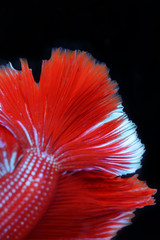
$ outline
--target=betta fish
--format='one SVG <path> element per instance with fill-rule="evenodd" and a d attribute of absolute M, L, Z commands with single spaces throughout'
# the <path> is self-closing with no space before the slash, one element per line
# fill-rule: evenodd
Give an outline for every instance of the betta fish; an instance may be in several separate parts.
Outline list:
<path fill-rule="evenodd" d="M 121 228 L 129 224 L 134 215 L 134 211 L 145 206 L 154 204 L 154 198 L 155 190 L 148 187 L 144 182 L 139 180 L 135 171 L 141 167 L 141 161 L 144 151 L 144 147 L 137 135 L 135 126 L 124 113 L 121 99 L 117 93 L 118 89 L 116 82 L 110 79 L 108 68 L 94 60 L 92 56 L 84 52 L 55 49 L 48 61 L 43 61 L 39 84 L 35 82 L 31 71 L 26 60 L 21 60 L 21 71 L 14 69 L 11 64 L 0 69 L 0 240 L 24 240 L 79 239 L 112 239 Z"/>

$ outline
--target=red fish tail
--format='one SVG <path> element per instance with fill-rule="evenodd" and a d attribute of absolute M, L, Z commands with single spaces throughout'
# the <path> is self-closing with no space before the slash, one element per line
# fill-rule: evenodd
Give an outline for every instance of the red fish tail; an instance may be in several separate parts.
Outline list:
<path fill-rule="evenodd" d="M 58 182 L 56 194 L 48 211 L 44 217 L 39 223 L 27 239 L 27 240 L 42 239 L 94 239 L 111 239 L 116 233 L 119 230 L 123 227 L 131 223 L 131 219 L 134 215 L 133 212 L 137 208 L 151 204 L 155 204 L 153 198 L 151 197 L 155 192 L 154 190 L 150 189 L 142 182 L 138 180 L 136 176 L 127 179 L 117 178 L 106 173 L 98 171 L 91 172 L 81 171 L 71 175 L 65 174 L 61 176 Z"/>

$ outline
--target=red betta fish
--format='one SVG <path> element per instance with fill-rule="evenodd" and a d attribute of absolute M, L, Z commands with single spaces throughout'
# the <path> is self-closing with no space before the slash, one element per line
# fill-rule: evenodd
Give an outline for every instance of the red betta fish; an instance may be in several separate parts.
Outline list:
<path fill-rule="evenodd" d="M 21 60 L 22 71 L 17 71 L 10 65 L 0 69 L 0 240 L 19 240 L 24 239 L 28 240 L 75 239 L 110 239 L 123 227 L 129 224 L 135 210 L 155 203 L 152 195 L 156 192 L 135 176 L 123 178 L 121 176 L 129 173 L 133 173 L 139 168 L 144 148 L 137 136 L 134 124 L 128 118 L 124 112 L 117 91 L 117 83 L 109 79 L 108 70 L 104 64 L 96 63 L 92 57 L 84 52 L 64 50 L 58 49 L 52 52 L 51 60 L 43 62 L 39 85 L 34 81 L 32 73 L 25 60 Z"/>

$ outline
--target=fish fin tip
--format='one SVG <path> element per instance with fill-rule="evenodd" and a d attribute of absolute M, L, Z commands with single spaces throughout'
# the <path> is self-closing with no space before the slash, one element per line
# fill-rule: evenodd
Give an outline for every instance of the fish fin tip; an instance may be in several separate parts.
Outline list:
<path fill-rule="evenodd" d="M 101 238 L 110 239 L 115 236 L 120 229 L 131 224 L 131 220 L 134 216 L 134 212 L 137 207 L 142 207 L 146 205 L 150 205 L 148 198 L 151 194 L 151 193 L 142 188 L 142 184 L 137 178 L 134 182 L 132 178 L 126 179 L 117 178 L 113 179 L 109 179 L 107 173 L 98 171 L 81 171 L 71 174 L 67 173 L 59 177 L 58 183 L 52 203 L 44 216 L 37 225 L 27 240 L 31 240 L 35 237 L 41 236 L 45 237 L 46 236 L 51 240 L 52 238 L 59 239 L 67 238 L 65 239 L 84 239 Z"/>

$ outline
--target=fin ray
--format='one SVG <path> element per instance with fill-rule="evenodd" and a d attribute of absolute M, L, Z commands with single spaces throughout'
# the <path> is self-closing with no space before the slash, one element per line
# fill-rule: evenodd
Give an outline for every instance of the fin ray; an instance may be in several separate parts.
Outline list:
<path fill-rule="evenodd" d="M 60 168 L 64 170 L 74 170 L 91 168 L 94 169 L 103 169 L 111 173 L 119 175 L 135 172 L 140 166 L 140 162 L 144 151 L 144 147 L 139 140 L 133 123 L 129 121 L 122 108 L 120 99 L 117 93 L 118 88 L 116 83 L 110 79 L 107 67 L 101 64 L 96 64 L 94 59 L 85 52 L 72 51 L 64 51 L 57 49 L 52 54 L 50 60 L 43 62 L 39 86 L 34 81 L 31 71 L 28 66 L 26 61 L 22 60 L 22 73 L 8 67 L 0 70 L 0 123 L 10 130 L 15 137 L 19 140 L 24 148 L 34 147 L 49 154 L 54 154 L 55 159 Z"/>
<path fill-rule="evenodd" d="M 34 107 L 35 98 L 37 94 L 38 89 L 36 83 L 35 83 L 31 72 L 28 66 L 26 61 L 21 60 L 22 66 L 22 72 L 17 71 L 12 67 L 5 67 L 0 70 L 0 104 L 1 108 L 0 109 L 0 124 L 4 126 L 12 132 L 12 134 L 16 136 L 20 141 L 24 148 L 30 146 L 34 139 L 33 134 L 32 125 L 29 120 L 25 107 L 27 105 L 32 112 L 33 116 L 35 111 Z M 32 108 L 34 109 L 33 112 Z"/>
<path fill-rule="evenodd" d="M 151 196 L 154 194 L 154 190 L 150 189 L 142 182 L 138 180 L 136 175 L 128 179 L 116 178 L 112 175 L 98 171 L 89 172 L 85 171 L 80 171 L 71 175 L 65 174 L 60 177 L 55 196 L 52 203 L 47 212 L 27 239 L 27 240 L 40 239 L 96 239 L 102 238 L 106 239 L 110 239 L 123 227 L 129 224 L 131 219 L 136 208 L 140 208 L 147 205 L 153 204 L 154 202 Z"/>

